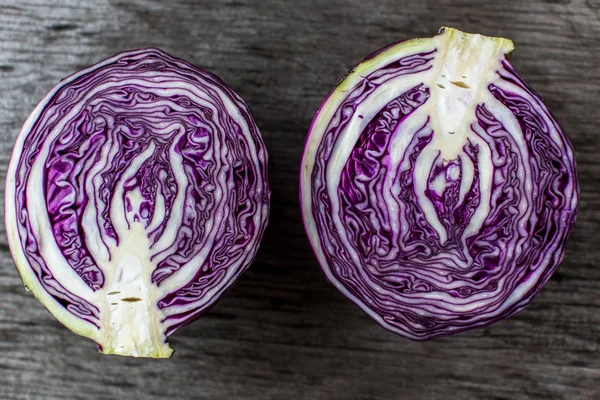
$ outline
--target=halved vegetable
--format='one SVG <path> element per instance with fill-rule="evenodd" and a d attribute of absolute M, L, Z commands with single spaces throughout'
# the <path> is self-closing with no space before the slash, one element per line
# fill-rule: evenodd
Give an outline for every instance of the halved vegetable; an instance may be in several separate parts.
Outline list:
<path fill-rule="evenodd" d="M 324 101 L 311 126 L 303 158 L 301 173 L 301 205 L 307 234 L 325 274 L 336 287 L 384 327 L 410 339 L 423 340 L 484 326 L 509 316 L 524 308 L 544 285 L 563 258 L 567 237 L 575 221 L 578 201 L 578 185 L 572 148 L 560 127 L 538 95 L 518 76 L 506 58 L 514 50 L 512 41 L 467 33 L 445 27 L 434 38 L 409 40 L 382 49 L 356 66 Z"/>
<path fill-rule="evenodd" d="M 258 129 L 244 100 L 215 75 L 156 49 L 143 49 L 121 53 L 62 80 L 38 105 L 27 120 L 18 137 L 9 168 L 6 187 L 6 225 L 11 252 L 24 283 L 59 321 L 75 332 L 95 340 L 103 353 L 149 357 L 169 357 L 173 351 L 165 339 L 177 329 L 203 314 L 232 285 L 254 258 L 267 223 L 270 193 L 267 177 L 267 154 Z"/>

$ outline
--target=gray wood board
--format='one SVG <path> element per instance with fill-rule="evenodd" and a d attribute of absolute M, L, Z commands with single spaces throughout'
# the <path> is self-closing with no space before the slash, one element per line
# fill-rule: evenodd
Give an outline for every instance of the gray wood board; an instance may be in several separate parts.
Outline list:
<path fill-rule="evenodd" d="M 271 222 L 255 263 L 207 316 L 177 332 L 170 341 L 177 353 L 169 360 L 134 359 L 97 354 L 94 343 L 63 328 L 24 288 L 10 257 L 3 226 L 0 238 L 0 399 L 18 399 L 302 399 L 600 399 L 600 267 L 600 243 L 599 129 L 600 125 L 600 4 L 597 0 L 495 1 L 304 0 L 120 1 L 101 0 L 0 0 L 0 199 L 4 199 L 4 178 L 14 139 L 30 111 L 60 78 L 125 49 L 154 45 L 217 73 L 243 96 L 251 106 L 270 153 L 270 178 L 273 188 Z M 511 61 L 528 83 L 540 93 L 561 123 L 576 149 L 581 189 L 580 213 L 564 262 L 531 306 L 514 317 L 485 329 L 423 343 L 410 342 L 385 331 L 327 283 L 313 255 L 302 228 L 297 190 L 299 163 L 307 129 L 321 101 L 342 76 L 365 55 L 393 41 L 434 35 L 441 25 L 514 39 L 517 48 Z"/>

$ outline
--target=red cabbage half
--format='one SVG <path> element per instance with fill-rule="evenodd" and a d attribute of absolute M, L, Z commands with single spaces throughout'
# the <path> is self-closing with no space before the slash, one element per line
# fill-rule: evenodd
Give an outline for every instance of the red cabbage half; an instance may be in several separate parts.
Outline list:
<path fill-rule="evenodd" d="M 124 52 L 62 80 L 33 111 L 18 136 L 8 173 L 6 193 L 6 224 L 11 251 L 24 283 L 57 319 L 73 331 L 96 341 L 103 353 L 151 357 L 168 357 L 173 353 L 165 338 L 206 311 L 249 265 L 255 255 L 268 218 L 270 192 L 267 177 L 267 153 L 251 113 L 243 99 L 215 75 L 153 48 Z"/>
<path fill-rule="evenodd" d="M 315 117 L 308 136 L 301 169 L 301 200 L 305 229 L 327 278 L 343 293 L 388 330 L 413 340 L 425 340 L 487 325 L 522 310 L 548 280 L 563 258 L 567 237 L 575 221 L 578 199 L 578 187 L 573 151 L 561 128 L 537 94 L 519 77 L 506 59 L 514 48 L 510 40 L 465 33 L 445 27 L 434 38 L 410 40 L 384 48 L 356 66 L 325 100 Z"/>

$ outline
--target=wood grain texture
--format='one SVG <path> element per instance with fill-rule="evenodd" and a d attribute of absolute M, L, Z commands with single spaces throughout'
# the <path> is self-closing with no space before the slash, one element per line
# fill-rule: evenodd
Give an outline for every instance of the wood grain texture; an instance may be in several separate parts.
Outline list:
<path fill-rule="evenodd" d="M 101 0 L 0 0 L 0 203 L 4 198 L 4 178 L 14 139 L 31 109 L 59 79 L 122 50 L 153 45 L 215 72 L 240 93 L 251 106 L 270 153 L 270 177 L 273 191 L 271 221 L 256 262 L 206 317 L 176 333 L 170 341 L 176 352 L 170 360 L 148 360 L 99 355 L 93 343 L 70 332 L 60 324 L 25 290 L 11 260 L 3 227 L 0 238 L 0 399 L 385 399 L 600 399 L 600 183 L 600 112 L 600 3 L 596 0 L 459 1 L 269 0 L 155 1 Z M 297 190 L 299 164 L 307 127 L 320 103 L 337 81 L 362 57 L 388 43 L 408 38 L 432 36 L 441 25 L 513 39 L 517 47 L 511 62 L 532 87 L 542 95 L 575 146 L 581 189 L 580 214 L 562 265 L 531 306 L 513 318 L 481 330 L 424 343 L 414 343 L 392 335 L 380 327 L 325 281 L 302 230 Z"/>

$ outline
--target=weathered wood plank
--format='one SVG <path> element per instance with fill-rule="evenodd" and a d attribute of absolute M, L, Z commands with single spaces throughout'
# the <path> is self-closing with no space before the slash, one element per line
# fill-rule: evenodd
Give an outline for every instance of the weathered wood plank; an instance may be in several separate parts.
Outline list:
<path fill-rule="evenodd" d="M 213 71 L 241 93 L 252 108 L 270 152 L 273 194 L 271 222 L 256 262 L 206 317 L 174 334 L 171 341 L 177 352 L 171 360 L 140 360 L 98 355 L 90 341 L 73 335 L 54 320 L 23 287 L 10 258 L 3 225 L 0 234 L 0 399 L 163 399 L 169 397 L 215 399 L 590 399 L 600 398 L 600 245 L 599 125 L 600 66 L 600 2 L 589 0 L 481 1 L 316 0 L 298 1 L 264 0 L 162 1 L 0 0 L 0 211 L 3 216 L 3 184 L 13 142 L 30 110 L 60 78 L 124 49 L 154 45 Z M 412 343 L 385 332 L 326 282 L 304 236 L 298 205 L 298 168 L 306 131 L 319 104 L 338 79 L 363 56 L 388 43 L 417 36 L 431 36 L 442 24 L 480 33 L 510 37 L 518 46 L 512 62 L 524 78 L 543 96 L 573 142 L 580 170 L 581 210 L 563 265 L 529 308 L 513 318 L 485 329 L 426 343 Z"/>

